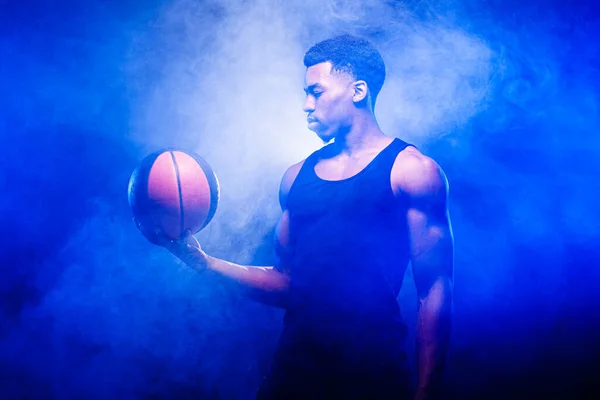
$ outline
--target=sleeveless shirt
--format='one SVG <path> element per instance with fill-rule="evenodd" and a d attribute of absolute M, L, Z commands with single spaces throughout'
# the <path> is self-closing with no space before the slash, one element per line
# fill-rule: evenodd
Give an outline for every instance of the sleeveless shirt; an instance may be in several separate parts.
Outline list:
<path fill-rule="evenodd" d="M 330 144 L 310 155 L 305 161 L 289 192 L 286 205 L 290 216 L 290 249 L 285 261 L 290 272 L 291 284 L 284 322 L 284 335 L 302 336 L 304 340 L 312 340 L 334 346 L 339 343 L 345 343 L 344 351 L 360 342 L 364 348 L 388 338 L 399 346 L 406 335 L 397 298 L 409 257 L 408 237 L 406 217 L 406 199 L 396 197 L 392 190 L 390 177 L 393 164 L 399 152 L 410 144 L 396 138 L 360 172 L 346 179 L 331 181 L 322 179 L 315 173 L 315 165 L 333 149 Z"/>

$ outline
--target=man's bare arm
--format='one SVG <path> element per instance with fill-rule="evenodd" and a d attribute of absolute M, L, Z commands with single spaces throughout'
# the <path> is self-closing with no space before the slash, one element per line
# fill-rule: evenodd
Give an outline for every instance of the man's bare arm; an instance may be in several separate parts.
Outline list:
<path fill-rule="evenodd" d="M 251 266 L 234 263 L 207 255 L 196 242 L 190 241 L 185 250 L 176 250 L 172 252 L 190 267 L 200 273 L 209 275 L 231 290 L 242 293 L 257 301 L 270 306 L 285 308 L 285 300 L 291 279 L 280 264 L 281 252 L 286 250 L 281 244 L 281 236 L 285 234 L 288 224 L 288 213 L 284 212 L 275 229 L 276 264 L 272 266 Z"/>
<path fill-rule="evenodd" d="M 405 163 L 402 184 L 403 190 L 408 196 L 409 206 L 407 218 L 409 229 L 412 268 L 419 300 L 417 327 L 417 348 L 418 382 L 416 399 L 420 400 L 437 398 L 448 349 L 452 322 L 453 302 L 453 238 L 450 219 L 447 208 L 448 185 L 443 172 L 434 161 L 417 153 Z"/>
<path fill-rule="evenodd" d="M 290 282 L 287 263 L 289 258 L 290 247 L 289 230 L 289 213 L 287 209 L 287 195 L 302 165 L 299 163 L 289 168 L 284 175 L 280 186 L 279 199 L 283 212 L 275 228 L 274 240 L 275 254 L 276 261 L 274 266 L 248 266 L 238 264 L 210 256 L 203 251 L 197 241 L 189 240 L 185 243 L 176 243 L 167 248 L 175 255 L 196 271 L 204 273 L 208 272 L 229 286 L 233 286 L 241 290 L 254 299 L 266 304 L 279 307 L 285 307 L 285 298 Z"/>

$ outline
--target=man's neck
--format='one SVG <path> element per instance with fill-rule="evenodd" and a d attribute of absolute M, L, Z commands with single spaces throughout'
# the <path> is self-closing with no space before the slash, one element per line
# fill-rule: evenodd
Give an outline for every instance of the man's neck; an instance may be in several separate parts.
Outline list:
<path fill-rule="evenodd" d="M 377 147 L 380 142 L 387 137 L 381 130 L 373 114 L 370 113 L 358 114 L 353 120 L 349 130 L 344 134 L 336 138 L 334 144 L 338 153 L 351 157 L 362 154 L 365 150 Z"/>

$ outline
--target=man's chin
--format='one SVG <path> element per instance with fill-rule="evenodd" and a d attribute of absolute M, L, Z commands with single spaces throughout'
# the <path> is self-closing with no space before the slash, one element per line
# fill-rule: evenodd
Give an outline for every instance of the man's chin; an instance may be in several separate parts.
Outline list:
<path fill-rule="evenodd" d="M 315 132 L 319 138 L 320 139 L 322 140 L 324 144 L 328 144 L 330 142 L 334 139 L 334 135 L 328 134 L 324 132 L 317 132 L 319 131 Z"/>

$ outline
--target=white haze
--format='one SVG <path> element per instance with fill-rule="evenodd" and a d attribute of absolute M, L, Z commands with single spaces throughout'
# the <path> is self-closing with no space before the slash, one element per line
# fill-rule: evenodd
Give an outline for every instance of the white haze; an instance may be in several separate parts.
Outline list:
<path fill-rule="evenodd" d="M 254 232 L 243 240 L 247 249 L 257 247 L 278 216 L 277 191 L 282 174 L 288 166 L 301 160 L 322 145 L 315 135 L 307 130 L 303 111 L 303 53 L 315 42 L 340 33 L 380 32 L 372 39 L 381 51 L 387 66 L 388 77 L 378 100 L 376 113 L 382 128 L 387 134 L 423 146 L 458 129 L 484 106 L 489 90 L 492 52 L 480 39 L 434 15 L 426 20 L 418 20 L 408 10 L 380 1 L 335 1 L 331 0 L 287 1 L 266 0 L 244 1 L 239 0 L 198 3 L 190 0 L 176 0 L 167 6 L 154 26 L 155 51 L 148 51 L 143 56 L 159 60 L 159 73 L 147 91 L 147 98 L 134 111 L 133 131 L 146 152 L 173 145 L 191 148 L 208 160 L 217 173 L 222 185 L 222 199 L 215 220 L 201 235 L 204 242 L 222 249 L 232 232 Z M 138 73 L 144 69 L 138 65 L 134 70 Z"/>

